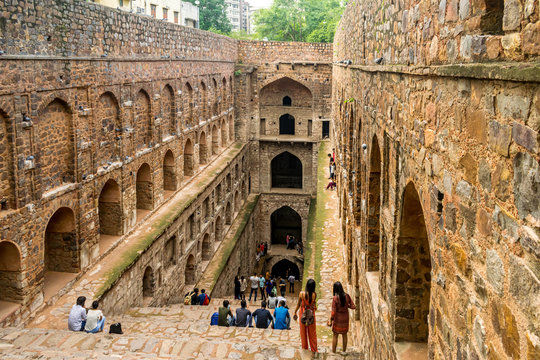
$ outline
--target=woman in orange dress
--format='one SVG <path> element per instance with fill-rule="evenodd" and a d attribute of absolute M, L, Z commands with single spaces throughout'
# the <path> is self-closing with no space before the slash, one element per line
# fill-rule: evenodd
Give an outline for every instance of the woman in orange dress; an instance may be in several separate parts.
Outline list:
<path fill-rule="evenodd" d="M 315 289 L 317 285 L 313 279 L 309 279 L 306 284 L 305 291 L 300 292 L 298 302 L 294 314 L 294 320 L 296 321 L 298 317 L 297 313 L 300 308 L 300 322 L 299 320 L 302 349 L 308 349 L 308 342 L 312 352 L 318 352 L 317 345 L 316 325 L 315 312 L 317 310 Z M 304 322 L 303 313 L 309 310 L 309 312 L 305 315 L 311 314 L 311 323 L 307 324 L 302 323 Z M 306 319 L 310 317 L 306 315 Z"/>
<path fill-rule="evenodd" d="M 333 286 L 333 293 L 332 310 L 330 319 L 328 321 L 328 326 L 332 327 L 333 334 L 332 345 L 332 351 L 336 354 L 339 333 L 342 335 L 343 343 L 343 351 L 346 351 L 348 339 L 347 335 L 349 328 L 349 313 L 348 309 L 356 309 L 355 305 L 349 295 L 344 292 L 342 284 L 339 282 L 335 282 Z"/>

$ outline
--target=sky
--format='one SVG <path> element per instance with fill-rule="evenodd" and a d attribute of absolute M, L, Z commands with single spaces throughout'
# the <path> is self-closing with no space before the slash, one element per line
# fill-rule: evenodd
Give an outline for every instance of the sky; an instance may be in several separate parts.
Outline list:
<path fill-rule="evenodd" d="M 274 0 L 248 0 L 250 6 L 257 8 L 269 8 L 271 5 L 273 1 Z"/>

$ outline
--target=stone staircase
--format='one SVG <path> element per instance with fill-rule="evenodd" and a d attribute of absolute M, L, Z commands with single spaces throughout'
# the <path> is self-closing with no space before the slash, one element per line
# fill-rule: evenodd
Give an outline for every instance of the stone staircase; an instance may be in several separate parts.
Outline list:
<path fill-rule="evenodd" d="M 66 330 L 34 328 L 17 329 L 13 328 L 0 329 L 0 358 L 13 359 L 37 358 L 42 359 L 212 359 L 230 358 L 235 359 L 312 359 L 312 352 L 301 350 L 298 323 L 292 322 L 290 331 L 282 330 L 209 326 L 210 318 L 222 302 L 222 299 L 213 299 L 209 307 L 174 305 L 158 308 L 145 307 L 132 309 L 127 313 L 111 321 L 121 321 L 124 335 L 109 334 L 105 332 L 96 334 L 77 333 Z M 352 349 L 346 354 L 329 354 L 328 339 L 319 339 L 319 359 L 364 359 L 361 354 Z M 240 306 L 238 301 L 233 301 L 230 307 L 234 310 Z M 248 306 L 253 312 L 258 306 L 253 303 Z M 111 322 L 107 321 L 107 329 Z M 293 302 L 294 298 L 287 301 Z"/>

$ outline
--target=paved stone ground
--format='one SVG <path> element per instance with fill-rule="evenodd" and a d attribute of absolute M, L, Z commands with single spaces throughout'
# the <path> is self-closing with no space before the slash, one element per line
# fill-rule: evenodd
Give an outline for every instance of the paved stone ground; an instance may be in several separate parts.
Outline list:
<path fill-rule="evenodd" d="M 159 308 L 136 308 L 123 315 L 109 317 L 106 323 L 121 322 L 124 330 L 124 335 L 74 333 L 66 330 L 67 316 L 77 294 L 87 293 L 91 296 L 93 290 L 101 285 L 101 279 L 97 276 L 106 265 L 107 260 L 122 249 L 121 245 L 78 281 L 69 292 L 43 311 L 25 329 L 11 328 L 0 329 L 0 359 L 7 359 L 213 359 L 240 359 L 255 360 L 278 359 L 365 359 L 350 346 L 347 353 L 330 354 L 331 332 L 326 325 L 331 305 L 333 281 L 339 280 L 345 283 L 346 277 L 343 258 L 343 248 L 340 241 L 337 214 L 337 197 L 335 192 L 330 192 L 322 205 L 326 207 L 325 219 L 318 219 L 318 223 L 324 223 L 322 245 L 319 307 L 317 311 L 319 354 L 314 357 L 310 351 L 301 350 L 298 323 L 292 322 L 290 331 L 266 329 L 210 327 L 209 322 L 212 313 L 216 311 L 223 299 L 213 299 L 209 307 L 176 305 Z M 297 297 L 287 297 L 291 313 L 296 304 Z M 240 306 L 238 301 L 232 301 L 233 310 Z M 257 308 L 253 302 L 249 307 L 252 311 Z M 326 165 L 318 170 L 326 172 Z"/>

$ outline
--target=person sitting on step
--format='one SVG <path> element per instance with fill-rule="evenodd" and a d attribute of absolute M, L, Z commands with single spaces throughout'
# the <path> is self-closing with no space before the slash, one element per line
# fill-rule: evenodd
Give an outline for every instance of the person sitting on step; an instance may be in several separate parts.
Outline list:
<path fill-rule="evenodd" d="M 274 318 L 275 320 L 274 325 L 274 329 L 276 329 L 281 330 L 290 329 L 290 316 L 289 311 L 284 300 L 283 302 L 283 300 L 279 302 L 279 306 L 275 309 L 274 314 Z"/>
<path fill-rule="evenodd" d="M 236 311 L 236 319 L 235 326 L 238 327 L 248 327 L 246 326 L 252 327 L 252 315 L 251 311 L 247 308 L 247 304 L 245 300 L 245 299 L 241 301 L 241 308 L 237 308 Z"/>
<path fill-rule="evenodd" d="M 218 326 L 224 326 L 228 327 L 230 326 L 234 326 L 235 322 L 235 319 L 233 314 L 230 308 L 230 304 L 228 300 L 224 300 L 223 302 L 223 306 L 218 308 Z"/>
<path fill-rule="evenodd" d="M 205 293 L 205 289 L 201 289 L 201 293 L 199 296 L 199 305 L 204 306 L 205 306 L 209 305 L 210 299 L 211 301 L 210 296 L 209 296 Z"/>
<path fill-rule="evenodd" d="M 69 330 L 74 331 L 83 331 L 87 320 L 87 311 L 84 305 L 87 298 L 83 296 L 78 296 L 76 303 L 72 308 L 69 315 L 68 320 L 68 326 Z"/>
<path fill-rule="evenodd" d="M 101 310 L 98 310 L 99 303 L 96 299 L 92 304 L 92 309 L 88 310 L 87 319 L 84 330 L 88 333 L 95 333 L 103 331 L 105 322 L 106 319 Z"/>
<path fill-rule="evenodd" d="M 263 329 L 267 329 L 270 324 L 272 324 L 273 326 L 274 321 L 272 316 L 270 312 L 266 309 L 266 301 L 263 300 L 261 303 L 261 308 L 258 309 L 254 312 L 253 312 L 252 316 L 255 321 L 256 327 L 259 328 Z"/>

